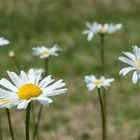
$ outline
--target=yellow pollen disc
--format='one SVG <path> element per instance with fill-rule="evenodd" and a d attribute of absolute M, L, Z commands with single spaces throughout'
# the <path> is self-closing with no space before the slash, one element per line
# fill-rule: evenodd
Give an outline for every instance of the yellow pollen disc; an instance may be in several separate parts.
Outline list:
<path fill-rule="evenodd" d="M 26 84 L 20 87 L 18 92 L 18 96 L 22 99 L 29 100 L 27 99 L 33 98 L 39 96 L 42 92 L 39 86 L 38 86 L 34 84 L 29 83 L 31 84 Z"/>
<path fill-rule="evenodd" d="M 103 83 L 100 81 L 95 81 L 96 86 L 97 85 L 101 85 Z"/>
<path fill-rule="evenodd" d="M 0 102 L 3 103 L 8 103 L 10 101 L 7 99 L 1 99 Z"/>
<path fill-rule="evenodd" d="M 102 33 L 106 32 L 107 29 L 103 26 L 100 27 L 100 32 Z"/>
<path fill-rule="evenodd" d="M 48 55 L 49 54 L 49 50 L 48 52 L 47 50 L 43 52 L 44 55 Z"/>
<path fill-rule="evenodd" d="M 136 64 L 139 69 L 140 67 L 140 62 L 136 62 L 138 63 Z"/>

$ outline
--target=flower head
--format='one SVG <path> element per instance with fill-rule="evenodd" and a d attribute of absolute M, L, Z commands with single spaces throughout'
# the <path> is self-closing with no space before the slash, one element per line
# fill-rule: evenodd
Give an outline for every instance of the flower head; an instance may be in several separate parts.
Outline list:
<path fill-rule="evenodd" d="M 10 42 L 6 39 L 4 37 L 0 37 L 0 46 L 8 45 Z"/>
<path fill-rule="evenodd" d="M 127 52 L 123 52 L 123 54 L 127 57 L 119 57 L 119 60 L 128 65 L 129 65 L 129 66 L 122 69 L 121 69 L 119 73 L 124 76 L 128 74 L 130 71 L 134 71 L 132 78 L 132 82 L 135 84 L 137 83 L 138 79 L 139 77 L 140 79 L 140 48 L 137 46 L 133 46 L 133 53 Z"/>
<path fill-rule="evenodd" d="M 44 58 L 48 58 L 50 56 L 58 56 L 58 53 L 56 53 L 60 50 L 57 44 L 55 45 L 51 48 L 48 48 L 44 46 L 39 47 L 35 48 L 33 48 L 33 55 L 37 56 L 41 56 L 39 57 L 43 59 Z"/>
<path fill-rule="evenodd" d="M 114 23 L 106 24 L 108 23 L 104 24 L 99 24 L 96 22 L 92 23 L 92 24 L 88 22 L 86 22 L 87 30 L 83 31 L 84 32 L 82 33 L 87 35 L 87 40 L 90 41 L 91 41 L 95 34 L 99 33 L 102 34 L 106 34 L 106 33 L 110 34 L 115 32 L 121 29 L 122 28 L 122 24 L 118 23 L 120 24 L 112 24 Z"/>
<path fill-rule="evenodd" d="M 15 56 L 15 52 L 12 50 L 10 50 L 8 54 L 10 58 L 14 58 Z"/>
<path fill-rule="evenodd" d="M 6 98 L 1 98 L 0 101 L 0 108 L 8 108 L 9 109 L 14 106 L 18 104 L 19 103 L 15 100 L 13 100 Z"/>
<path fill-rule="evenodd" d="M 0 86 L 1 84 L 4 88 L 5 89 L 0 88 L 0 97 L 5 100 L 10 100 L 15 101 L 15 105 L 17 105 L 17 108 L 20 109 L 25 109 L 30 102 L 34 100 L 39 101 L 42 105 L 47 106 L 50 104 L 48 103 L 52 103 L 52 99 L 48 98 L 51 96 L 56 95 L 63 93 L 68 89 L 62 87 L 66 86 L 64 82 L 63 84 L 63 80 L 59 80 L 55 82 L 53 81 L 55 80 L 50 77 L 52 76 L 48 76 L 42 80 L 40 80 L 41 73 L 37 75 L 36 75 L 34 70 L 32 69 L 30 69 L 28 74 L 27 74 L 23 71 L 22 70 L 19 77 L 16 73 L 8 71 L 8 74 L 13 83 L 9 82 L 7 79 L 3 78 L 0 81 Z"/>
<path fill-rule="evenodd" d="M 89 91 L 91 91 L 95 89 L 95 88 L 99 88 L 103 87 L 106 88 L 110 86 L 110 84 L 115 80 L 113 78 L 109 78 L 107 79 L 104 77 L 103 76 L 99 79 L 98 79 L 93 75 L 88 75 L 90 76 L 85 76 L 85 79 L 84 80 Z"/>

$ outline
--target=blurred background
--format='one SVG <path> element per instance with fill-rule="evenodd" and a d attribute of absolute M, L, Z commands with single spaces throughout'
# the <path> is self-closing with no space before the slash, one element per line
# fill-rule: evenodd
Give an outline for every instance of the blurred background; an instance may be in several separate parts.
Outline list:
<path fill-rule="evenodd" d="M 6 70 L 10 70 L 18 72 L 13 62 L 8 56 L 8 51 L 13 49 L 16 53 L 17 61 L 23 70 L 27 70 L 32 67 L 37 67 L 39 68 L 44 66 L 44 61 L 38 58 L 32 57 L 32 47 L 44 45 L 50 47 L 56 43 L 64 50 L 60 52 L 60 57 L 51 58 L 49 65 L 49 74 L 52 74 L 55 79 L 62 78 L 67 83 L 68 93 L 53 98 L 55 102 L 48 107 L 44 109 L 39 130 L 41 135 L 40 140 L 100 140 L 101 132 L 101 128 L 100 109 L 96 89 L 91 95 L 87 90 L 83 81 L 85 75 L 95 74 L 100 77 L 101 72 L 100 67 L 99 36 L 97 34 L 92 42 L 87 42 L 86 36 L 82 36 L 82 31 L 86 29 L 85 22 L 87 21 L 92 22 L 96 21 L 100 23 L 123 23 L 123 29 L 111 35 L 106 35 L 105 40 L 105 51 L 107 72 L 108 77 L 114 77 L 116 80 L 107 92 L 108 100 L 108 134 L 109 140 L 137 140 L 140 129 L 140 88 L 139 83 L 136 85 L 132 85 L 131 78 L 131 74 L 124 78 L 119 75 L 119 71 L 124 65 L 118 61 L 118 57 L 122 55 L 122 51 L 132 51 L 132 45 L 140 45 L 140 0 L 57 0 L 0 0 L 0 35 L 10 40 L 11 44 L 8 46 L 0 48 L 0 71 L 1 77 L 6 76 Z M 24 139 L 24 121 L 25 111 L 13 109 L 12 112 L 12 121 L 16 136 L 16 139 Z M 2 124 L 2 129 L 4 132 L 4 140 L 10 140 L 10 136 L 6 120 L 5 110 L 1 110 Z M 31 116 L 31 125 L 34 118 Z"/>

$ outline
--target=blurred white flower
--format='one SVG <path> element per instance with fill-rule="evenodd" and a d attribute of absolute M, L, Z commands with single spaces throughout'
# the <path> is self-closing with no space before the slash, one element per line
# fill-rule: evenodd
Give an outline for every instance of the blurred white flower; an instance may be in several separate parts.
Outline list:
<path fill-rule="evenodd" d="M 98 79 L 93 75 L 88 75 L 90 76 L 85 76 L 85 79 L 84 80 L 89 91 L 91 91 L 95 89 L 95 88 L 99 88 L 103 87 L 106 88 L 110 86 L 110 84 L 116 79 L 111 78 L 107 78 L 107 79 L 104 77 L 103 76 L 99 79 Z"/>
<path fill-rule="evenodd" d="M 13 83 L 13 84 L 7 80 L 8 79 L 2 78 L 0 81 L 0 86 L 1 84 L 4 88 L 5 89 L 0 88 L 0 97 L 1 99 L 14 101 L 17 106 L 18 109 L 26 109 L 26 108 L 31 101 L 39 101 L 42 105 L 47 106 L 54 101 L 51 100 L 53 99 L 48 98 L 48 97 L 56 95 L 63 93 L 68 89 L 62 87 L 66 86 L 64 82 L 63 84 L 63 80 L 59 80 L 55 82 L 53 81 L 55 80 L 50 77 L 52 76 L 48 76 L 42 80 L 40 80 L 41 73 L 37 76 L 32 68 L 31 70 L 30 68 L 28 75 L 23 71 L 21 71 L 20 76 L 13 72 L 7 72 L 9 76 Z"/>
<path fill-rule="evenodd" d="M 8 45 L 10 42 L 6 39 L 4 37 L 0 37 L 0 46 Z"/>
<path fill-rule="evenodd" d="M 34 71 L 36 75 L 39 75 L 41 72 L 41 74 L 45 72 L 46 71 L 42 68 L 33 68 Z"/>
<path fill-rule="evenodd" d="M 48 48 L 44 46 L 39 47 L 35 48 L 33 48 L 33 55 L 38 56 L 40 56 L 40 58 L 48 58 L 50 56 L 58 56 L 58 53 L 56 52 L 60 51 L 60 49 L 56 43 L 52 48 Z"/>
<path fill-rule="evenodd" d="M 99 24 L 96 22 L 92 23 L 86 22 L 86 24 L 87 30 L 83 31 L 82 33 L 87 35 L 87 40 L 90 41 L 91 41 L 95 34 L 99 33 L 102 34 L 106 34 L 106 33 L 110 34 L 115 32 L 121 29 L 122 28 L 122 24 L 121 23 L 115 24 L 111 23 L 109 24 L 105 23 L 107 24 Z"/>
<path fill-rule="evenodd" d="M 18 104 L 19 103 L 15 100 L 7 99 L 9 98 L 5 99 L 4 97 L 0 99 L 0 108 L 8 108 L 9 109 L 14 106 Z M 1 90 L 0 90 L 1 93 L 3 91 Z"/>
<path fill-rule="evenodd" d="M 15 56 L 15 52 L 12 50 L 10 50 L 8 54 L 10 58 L 14 58 Z"/>
<path fill-rule="evenodd" d="M 132 82 L 135 84 L 137 83 L 138 79 L 139 77 L 140 79 L 140 48 L 137 46 L 133 46 L 133 53 L 127 52 L 123 52 L 123 54 L 127 57 L 119 57 L 119 60 L 126 64 L 131 65 L 120 70 L 119 74 L 120 72 L 120 76 L 121 75 L 125 76 L 126 75 L 131 71 L 134 71 L 132 78 Z"/>

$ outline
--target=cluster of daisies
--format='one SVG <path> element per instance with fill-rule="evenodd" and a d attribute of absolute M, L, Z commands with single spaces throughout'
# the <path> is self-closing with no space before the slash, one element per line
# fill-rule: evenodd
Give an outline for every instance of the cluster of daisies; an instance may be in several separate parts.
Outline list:
<path fill-rule="evenodd" d="M 0 83 L 0 108 L 5 108 L 9 109 L 16 106 L 19 109 L 26 109 L 30 103 L 30 102 L 35 101 L 39 102 L 42 106 L 47 106 L 54 101 L 50 97 L 53 96 L 64 93 L 67 91 L 66 85 L 63 81 L 62 79 L 61 79 L 57 81 L 53 79 L 51 75 L 46 75 L 46 77 L 42 76 L 43 72 L 44 74 L 44 69 L 38 69 L 32 68 L 27 72 L 26 72 L 22 70 L 17 75 L 16 73 L 11 71 L 7 71 L 10 80 L 4 79 L 6 78 L 1 78 Z M 133 53 L 125 52 L 122 53 L 126 56 L 119 57 L 119 60 L 130 66 L 128 66 L 122 69 L 121 68 L 120 75 L 126 76 L 130 71 L 134 71 L 132 78 L 132 81 L 135 85 L 140 77 L 140 48 L 136 46 L 133 46 Z M 114 33 L 122 28 L 122 24 L 118 23 L 118 24 L 109 23 L 111 24 L 98 24 L 97 22 L 90 24 L 92 23 L 87 22 L 86 24 L 87 28 L 83 33 L 83 34 L 87 35 L 87 41 L 91 41 L 96 33 L 102 35 Z M 86 75 L 84 80 L 89 91 L 96 89 L 104 88 L 107 89 L 115 79 L 113 78 L 107 78 L 103 76 L 97 79 L 95 75 L 88 75 L 87 77 Z M 40 46 L 32 49 L 33 53 L 34 56 L 38 56 L 42 59 L 47 59 L 52 56 L 58 56 L 58 51 L 60 51 L 61 50 L 57 44 L 55 44 L 55 45 L 50 48 L 49 48 L 45 46 Z M 8 45 L 10 42 L 6 39 L 2 37 L 0 37 L 0 46 Z M 15 55 L 14 51 L 10 51 L 9 56 L 13 58 Z"/>
<path fill-rule="evenodd" d="M 123 76 L 126 76 L 130 71 L 134 71 L 132 78 L 133 85 L 134 83 L 135 85 L 140 77 L 140 48 L 137 46 L 132 46 L 133 50 L 133 53 L 128 52 L 124 52 L 122 53 L 126 56 L 119 57 L 119 60 L 128 65 L 129 66 L 122 69 L 121 69 L 119 74 Z M 95 34 L 101 34 L 105 35 L 106 34 L 110 34 L 115 32 L 121 29 L 122 28 L 122 24 L 121 23 L 115 24 L 112 23 L 108 24 L 100 24 L 96 22 L 92 23 L 86 22 L 86 25 L 87 29 L 82 32 L 83 34 L 87 35 L 87 40 L 90 41 L 92 40 Z M 105 87 L 106 88 L 115 80 L 112 78 L 107 79 L 103 76 L 99 79 L 97 79 L 95 75 L 87 76 L 85 76 L 85 80 L 84 80 L 89 91 L 96 89 L 95 88 Z"/>
<path fill-rule="evenodd" d="M 13 72 L 7 71 L 8 74 L 11 80 L 11 81 L 6 80 L 8 79 L 2 78 L 0 81 L 0 85 L 2 86 L 0 89 L 0 107 L 4 107 L 9 108 L 16 106 L 20 109 L 25 109 L 30 102 L 34 100 L 35 100 L 41 103 L 42 105 L 47 106 L 51 103 L 52 103 L 52 98 L 51 100 L 50 96 L 57 95 L 61 93 L 65 93 L 67 89 L 63 87 L 65 87 L 65 83 L 61 80 L 54 82 L 54 79 L 52 79 L 51 75 L 47 76 L 43 80 L 41 75 L 45 71 L 42 69 L 30 69 L 28 73 L 23 71 L 22 70 L 18 76 L 15 72 Z M 140 78 L 140 50 L 137 46 L 133 46 L 133 50 L 134 54 L 127 52 L 123 52 L 123 54 L 127 57 L 119 57 L 119 60 L 131 66 L 124 68 L 120 71 L 120 74 L 124 76 L 128 74 L 130 71 L 134 71 L 132 78 L 132 82 L 135 83 L 137 82 L 138 78 Z M 87 34 L 87 40 L 90 41 L 92 40 L 95 34 L 110 34 L 115 32 L 121 29 L 122 25 L 121 23 L 115 24 L 112 23 L 108 24 L 98 24 L 97 22 L 91 23 L 87 22 L 86 24 L 87 28 L 83 33 L 83 34 Z M 106 88 L 110 86 L 110 85 L 114 80 L 114 78 L 105 78 L 103 75 L 102 77 L 98 79 L 95 75 L 87 75 L 89 76 L 85 76 L 85 82 L 87 87 L 90 91 L 96 89 L 94 88 L 98 88 L 105 87 Z M 47 58 L 51 56 L 58 56 L 58 50 L 59 52 L 61 50 L 56 43 L 53 47 L 49 48 L 48 48 L 44 46 L 33 48 L 33 55 L 38 56 L 42 59 Z M 0 37 L 0 46 L 6 45 L 10 44 L 8 40 L 2 37 Z M 11 51 L 9 54 L 10 56 L 14 56 L 14 52 Z"/>
<path fill-rule="evenodd" d="M 68 90 L 65 87 L 66 84 L 65 84 L 62 79 L 61 79 L 57 81 L 54 80 L 51 75 L 49 75 L 44 78 L 42 78 L 42 74 L 44 73 L 44 69 L 40 69 L 32 68 L 27 72 L 23 71 L 21 69 L 20 74 L 15 74 L 17 73 L 11 71 L 7 71 L 7 73 L 10 79 L 10 81 L 4 78 L 3 77 L 0 81 L 1 88 L 0 86 L 0 107 L 3 108 L 10 108 L 16 106 L 17 106 L 18 109 L 26 109 L 28 105 L 31 101 L 37 101 L 43 105 L 43 106 L 47 106 L 54 101 L 51 98 L 51 96 L 54 96 L 59 94 L 64 93 Z M 58 56 L 58 53 L 56 53 L 60 50 L 57 44 L 50 48 L 43 46 L 35 48 L 33 48 L 33 53 L 35 56 L 39 56 L 41 58 L 47 58 L 51 56 Z M 0 44 L 1 46 L 10 44 L 8 43 L 10 42 L 6 39 L 2 37 L 0 39 Z M 14 51 L 10 51 L 9 54 L 10 57 L 14 57 Z"/>

